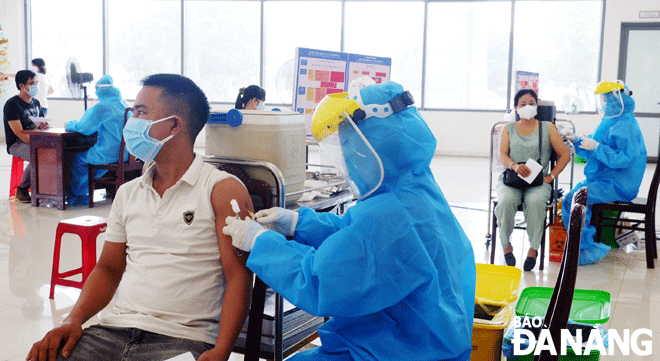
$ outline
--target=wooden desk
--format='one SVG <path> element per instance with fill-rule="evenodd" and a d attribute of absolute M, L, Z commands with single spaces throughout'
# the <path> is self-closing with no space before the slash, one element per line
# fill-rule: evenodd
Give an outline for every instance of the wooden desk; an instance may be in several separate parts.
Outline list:
<path fill-rule="evenodd" d="M 38 206 L 40 200 L 51 200 L 57 202 L 58 210 L 65 210 L 65 199 L 66 195 L 65 186 L 69 180 L 73 157 L 76 153 L 90 149 L 89 145 L 81 146 L 78 141 L 81 134 L 76 132 L 69 132 L 62 128 L 52 128 L 44 130 L 29 130 L 23 132 L 30 135 L 30 162 L 32 167 L 31 178 L 31 206 Z"/>

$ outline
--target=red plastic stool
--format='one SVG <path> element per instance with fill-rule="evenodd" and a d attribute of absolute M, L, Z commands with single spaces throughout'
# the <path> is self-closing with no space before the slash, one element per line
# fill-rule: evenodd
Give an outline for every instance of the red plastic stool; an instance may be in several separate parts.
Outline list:
<path fill-rule="evenodd" d="M 98 235 L 107 229 L 107 222 L 106 218 L 94 216 L 83 216 L 75 218 L 60 221 L 57 227 L 50 290 L 50 299 L 54 299 L 54 289 L 55 285 L 74 287 L 82 289 L 84 283 L 96 264 L 96 240 Z M 59 272 L 60 252 L 62 235 L 66 233 L 70 233 L 78 235 L 81 239 L 82 243 L 81 247 L 82 251 L 82 267 L 62 273 Z M 68 277 L 82 273 L 82 282 L 65 279 Z"/>
<path fill-rule="evenodd" d="M 12 157 L 12 162 L 11 175 L 9 195 L 10 198 L 15 196 L 18 185 L 19 186 L 24 173 L 24 159 L 16 157 Z"/>

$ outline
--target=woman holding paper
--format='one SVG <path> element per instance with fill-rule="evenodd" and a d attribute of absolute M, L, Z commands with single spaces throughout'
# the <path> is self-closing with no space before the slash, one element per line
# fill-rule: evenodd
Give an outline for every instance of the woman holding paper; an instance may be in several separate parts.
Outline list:
<path fill-rule="evenodd" d="M 499 160 L 507 169 L 511 169 L 521 177 L 530 177 L 529 182 L 533 181 L 536 176 L 530 167 L 542 172 L 542 181 L 540 185 L 523 188 L 514 188 L 503 183 L 504 176 L 500 176 L 497 188 L 497 195 L 498 203 L 495 209 L 502 244 L 507 265 L 515 266 L 516 262 L 509 239 L 514 229 L 514 219 L 518 206 L 523 205 L 524 216 L 527 224 L 527 231 L 530 243 L 530 248 L 523 266 L 524 271 L 529 271 L 534 268 L 544 228 L 546 206 L 551 194 L 551 183 L 562 171 L 570 159 L 569 152 L 556 127 L 550 122 L 541 122 L 536 119 L 538 97 L 532 89 L 522 89 L 514 96 L 514 106 L 521 120 L 507 124 L 502 130 L 500 138 Z M 554 169 L 549 170 L 549 163 L 552 149 L 558 154 L 559 158 Z"/>

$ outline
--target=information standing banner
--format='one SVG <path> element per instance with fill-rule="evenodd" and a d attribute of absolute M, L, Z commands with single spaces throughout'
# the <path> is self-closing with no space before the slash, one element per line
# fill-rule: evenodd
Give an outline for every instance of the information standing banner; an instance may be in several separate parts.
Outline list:
<path fill-rule="evenodd" d="M 12 70 L 9 58 L 9 41 L 6 37 L 2 19 L 3 15 L 0 14 L 0 107 L 4 107 L 4 105 L 9 98 L 18 93 L 15 87 L 15 83 L 13 78 L 9 78 L 8 76 L 1 73 L 8 73 Z M 5 136 L 4 132 L 0 132 L 0 140 L 4 140 Z"/>
<path fill-rule="evenodd" d="M 532 89 L 536 94 L 538 98 L 539 95 L 539 73 L 535 73 L 522 71 L 516 71 L 516 92 L 522 89 Z"/>
<path fill-rule="evenodd" d="M 328 94 L 347 91 L 350 81 L 363 76 L 370 76 L 378 83 L 389 81 L 391 65 L 391 58 L 387 58 L 303 48 L 296 48 L 296 73 L 292 106 L 292 110 L 304 114 L 305 118 L 307 137 L 311 138 L 311 126 L 313 114 L 319 102 Z"/>

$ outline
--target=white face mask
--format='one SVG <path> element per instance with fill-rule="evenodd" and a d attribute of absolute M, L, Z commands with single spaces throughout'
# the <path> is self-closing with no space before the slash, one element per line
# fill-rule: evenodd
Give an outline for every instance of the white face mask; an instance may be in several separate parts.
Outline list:
<path fill-rule="evenodd" d="M 31 69 L 33 72 L 38 74 L 39 72 L 39 68 L 35 66 L 32 66 Z"/>
<path fill-rule="evenodd" d="M 265 102 L 263 101 L 258 101 L 257 99 L 258 102 L 255 108 L 257 109 L 255 110 L 264 110 L 265 108 Z"/>
<path fill-rule="evenodd" d="M 529 105 L 528 105 L 521 108 L 518 108 L 517 111 L 518 114 L 521 119 L 530 119 L 537 115 L 537 106 Z"/>

